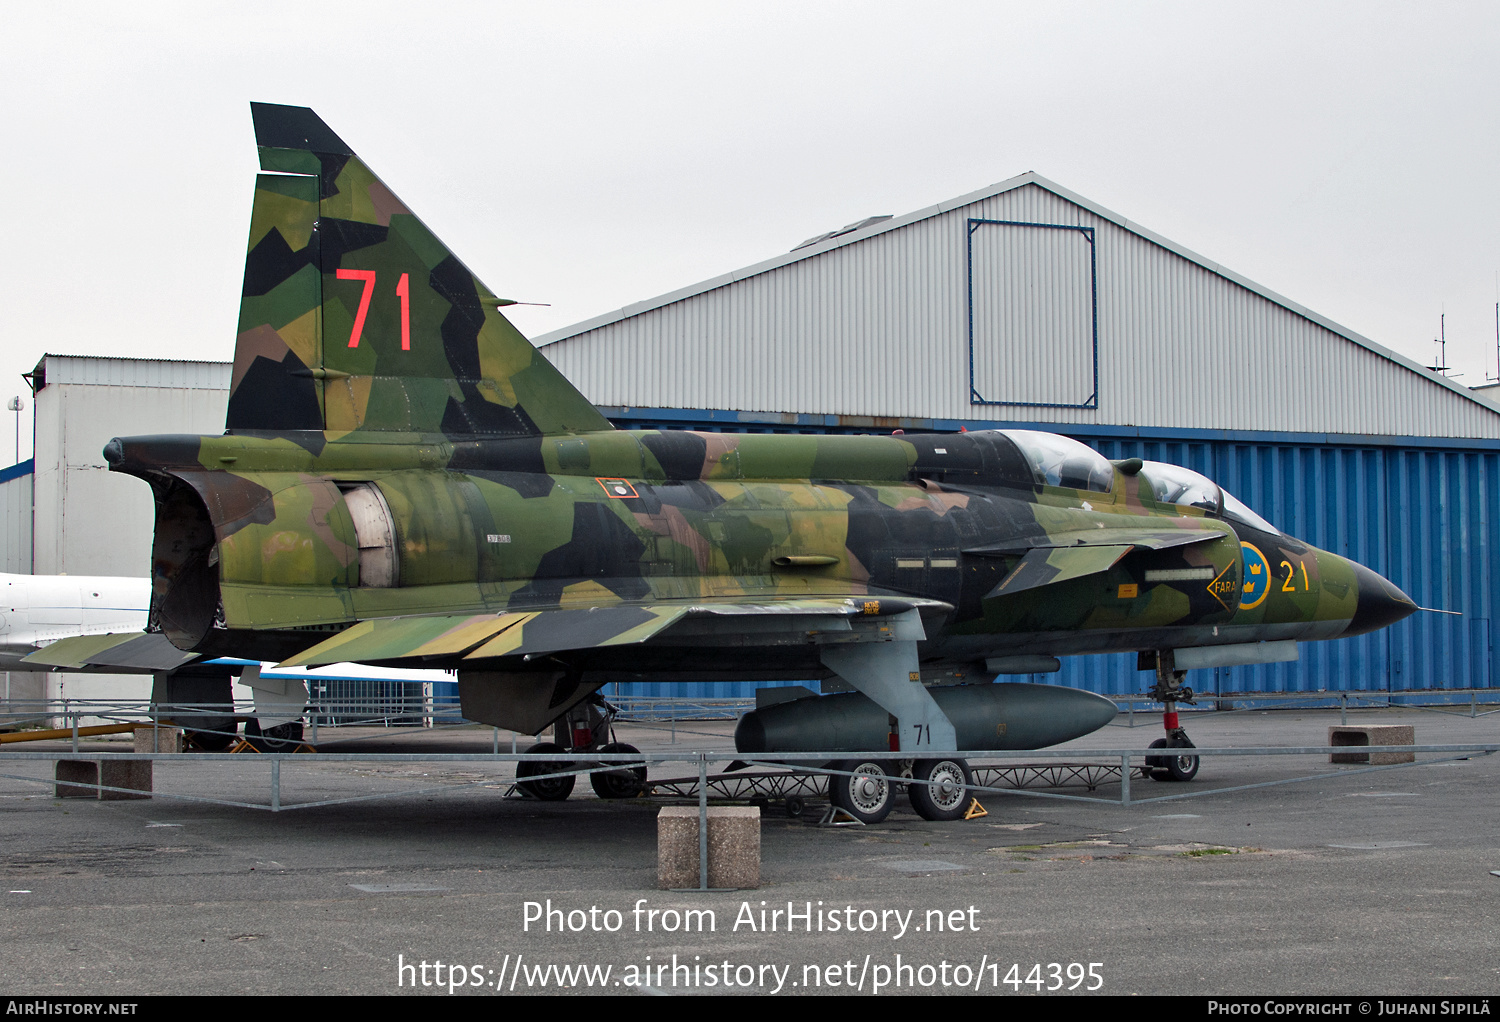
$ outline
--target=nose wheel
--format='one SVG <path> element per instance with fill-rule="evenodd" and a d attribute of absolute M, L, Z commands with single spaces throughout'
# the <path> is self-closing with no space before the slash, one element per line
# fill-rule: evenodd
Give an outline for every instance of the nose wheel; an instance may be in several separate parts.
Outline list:
<path fill-rule="evenodd" d="M 1199 757 L 1178 752 L 1170 755 L 1146 756 L 1146 764 L 1154 780 L 1182 782 L 1191 781 L 1197 774 L 1200 761 Z M 1194 748 L 1193 743 L 1183 734 L 1176 738 L 1157 739 L 1150 744 L 1150 749 L 1179 749 Z"/>

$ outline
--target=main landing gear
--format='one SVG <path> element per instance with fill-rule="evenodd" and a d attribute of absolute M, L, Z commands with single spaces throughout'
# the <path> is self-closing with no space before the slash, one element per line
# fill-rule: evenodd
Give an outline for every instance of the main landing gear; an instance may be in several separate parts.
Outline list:
<path fill-rule="evenodd" d="M 883 821 L 893 808 L 897 779 L 887 773 L 887 762 L 872 760 L 845 760 L 831 764 L 832 769 L 849 772 L 852 776 L 840 774 L 829 775 L 829 799 L 833 805 L 843 809 L 863 824 L 873 824 Z"/>
<path fill-rule="evenodd" d="M 937 822 L 955 821 L 963 818 L 971 799 L 972 775 L 965 760 L 956 757 L 910 761 L 849 760 L 834 762 L 829 768 L 849 773 L 829 775 L 829 801 L 866 825 L 881 822 L 892 810 L 897 791 L 904 781 L 912 809 L 924 819 Z M 900 770 L 898 774 L 887 773 L 892 767 Z"/>
<path fill-rule="evenodd" d="M 588 764 L 542 758 L 565 753 L 638 754 L 639 750 L 631 745 L 614 741 L 612 726 L 619 710 L 597 694 L 574 707 L 554 725 L 555 741 L 539 743 L 527 749 L 525 754 L 538 756 L 537 761 L 522 761 L 516 765 L 517 787 L 527 796 L 546 801 L 560 801 L 570 797 L 577 776 L 570 774 L 533 780 L 526 779 L 584 767 Z M 604 799 L 633 798 L 646 788 L 647 768 L 643 765 L 621 764 L 617 769 L 595 771 L 588 776 L 597 796 Z"/>
<path fill-rule="evenodd" d="M 1180 724 L 1176 707 L 1178 702 L 1195 705 L 1194 693 L 1191 688 L 1182 684 L 1186 671 L 1176 671 L 1171 649 L 1156 652 L 1156 682 L 1148 694 L 1154 699 L 1163 703 L 1165 707 L 1163 722 L 1165 736 L 1152 742 L 1148 748 L 1154 749 L 1177 750 L 1195 748 Z M 1200 757 L 1178 752 L 1167 755 L 1147 756 L 1145 763 L 1151 777 L 1156 780 L 1183 782 L 1192 780 L 1198 773 Z"/>

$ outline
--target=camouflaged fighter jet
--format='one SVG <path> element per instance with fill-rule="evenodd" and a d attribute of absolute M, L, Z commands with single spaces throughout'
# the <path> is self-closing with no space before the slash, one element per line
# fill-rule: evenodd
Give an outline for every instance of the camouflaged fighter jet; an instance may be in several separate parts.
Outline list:
<path fill-rule="evenodd" d="M 1392 623 L 1415 609 L 1405 595 L 1371 570 L 1283 534 L 1200 474 L 1134 459 L 1113 463 L 1067 437 L 1020 430 L 897 436 L 740 435 L 675 431 L 617 431 L 502 315 L 506 300 L 474 276 L 329 127 L 307 108 L 252 105 L 263 175 L 257 179 L 225 435 L 116 438 L 104 451 L 111 469 L 146 479 L 157 498 L 150 625 L 180 649 L 309 667 L 341 661 L 457 669 L 465 717 L 533 735 L 554 724 L 558 740 L 534 751 L 611 750 L 595 693 L 607 681 L 836 678 L 854 691 L 766 705 L 741 722 L 736 740 L 746 754 L 810 750 L 911 753 L 914 807 L 930 819 L 962 814 L 970 776 L 959 751 L 1040 747 L 1090 732 L 1115 716 L 1108 699 L 1057 686 L 986 683 L 998 674 L 1055 671 L 1059 656 L 1137 650 L 1158 675 L 1156 694 L 1174 710 L 1186 668 L 1295 658 L 1296 642 L 1359 634 Z M 868 821 L 889 811 L 888 761 L 847 759 L 833 798 Z M 642 771 L 592 774 L 601 794 L 632 794 Z M 1197 759 L 1179 753 L 1152 760 L 1165 776 L 1190 777 Z M 529 782 L 533 795 L 566 797 L 570 778 Z M 1163 746 L 1191 746 L 1170 711 Z"/>

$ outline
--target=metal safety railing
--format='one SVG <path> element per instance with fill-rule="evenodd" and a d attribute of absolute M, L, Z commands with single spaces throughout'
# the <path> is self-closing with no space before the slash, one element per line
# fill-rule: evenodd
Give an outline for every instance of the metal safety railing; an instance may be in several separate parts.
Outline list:
<path fill-rule="evenodd" d="M 1347 715 L 1350 708 L 1401 710 L 1443 713 L 1474 718 L 1500 712 L 1500 688 L 1460 688 L 1456 689 L 1391 690 L 1328 690 L 1312 692 L 1231 692 L 1217 693 L 1195 692 L 1196 705 L 1178 705 L 1179 712 L 1237 713 L 1257 709 L 1297 708 L 1302 709 L 1339 708 L 1342 724 L 1348 724 Z M 1160 714 L 1159 704 L 1144 694 L 1138 696 L 1108 695 L 1127 717 L 1126 722 L 1117 722 L 1115 726 L 1136 727 L 1137 704 L 1146 704 L 1145 714 Z"/>
<path fill-rule="evenodd" d="M 1197 706 L 1179 705 L 1179 712 L 1242 712 L 1251 709 L 1338 707 L 1344 724 L 1350 709 L 1416 710 L 1476 718 L 1500 712 L 1500 688 L 1468 689 L 1196 693 Z M 35 729 L 78 729 L 128 723 L 159 723 L 180 715 L 198 718 L 233 717 L 242 720 L 256 715 L 249 700 L 233 703 L 156 704 L 149 700 L 66 699 L 11 699 L 0 705 L 0 731 Z M 322 730 L 346 727 L 417 727 L 426 729 L 476 726 L 464 717 L 457 694 L 414 694 L 398 691 L 386 696 L 354 695 L 344 698 L 315 693 L 301 715 L 312 737 Z M 679 723 L 733 720 L 756 707 L 754 698 L 723 698 L 618 696 L 611 700 L 619 709 L 618 721 L 668 730 L 675 745 L 678 731 L 692 735 L 692 728 L 678 729 Z M 1144 695 L 1111 695 L 1123 717 L 1115 726 L 1137 727 L 1136 714 L 1144 714 L 1154 724 L 1160 706 Z M 215 733 L 209 725 L 193 729 Z"/>
<path fill-rule="evenodd" d="M 1500 752 L 1500 743 L 1452 743 L 1425 745 L 1335 746 L 1149 749 L 994 750 L 945 753 L 877 752 L 857 754 L 860 761 L 895 762 L 917 758 L 954 758 L 1004 773 L 1005 764 L 1020 760 L 1055 762 L 1060 766 L 1107 765 L 1120 771 L 1121 794 L 1118 798 L 1061 794 L 1015 785 L 970 785 L 971 791 L 1115 804 L 1126 806 L 1242 790 L 1277 784 L 1464 759 Z M 168 792 L 152 792 L 155 797 L 201 801 L 243 808 L 281 811 L 516 783 L 516 778 L 502 777 L 425 788 L 284 804 L 280 794 L 280 766 L 287 761 L 307 766 L 323 763 L 536 764 L 538 756 L 511 752 L 471 753 L 267 753 L 250 758 L 234 753 L 170 753 L 27 751 L 0 750 L 0 763 L 45 762 L 80 759 L 102 762 L 222 762 L 266 764 L 270 767 L 271 800 L 264 804 Z M 1219 757 L 1347 756 L 1366 753 L 1436 755 L 1441 759 L 1337 769 L 1303 777 L 1283 778 L 1218 788 L 1186 790 L 1142 798 L 1131 796 L 1131 774 L 1169 752 L 1174 756 Z M 625 767 L 686 763 L 736 762 L 746 765 L 821 776 L 854 776 L 831 765 L 856 755 L 845 751 L 749 754 L 726 750 L 683 750 L 628 753 L 545 753 L 546 764 L 572 764 L 546 773 L 530 773 L 519 779 L 525 783 L 619 770 Z M 6 779 L 52 784 L 54 779 L 6 774 Z M 891 773 L 891 781 L 902 784 L 927 783 Z M 100 784 L 99 789 L 139 793 L 139 789 L 111 788 Z M 673 793 L 681 797 L 693 797 L 679 788 Z"/>
<path fill-rule="evenodd" d="M 1194 757 L 1348 756 L 1352 753 L 1413 754 L 1413 762 L 1383 764 L 1212 788 L 1179 791 L 1142 798 L 1132 798 L 1133 761 L 1146 765 L 1149 757 L 1161 755 L 1164 750 L 1115 749 L 1099 750 L 991 750 L 947 755 L 973 762 L 1015 760 L 1118 762 L 1120 798 L 1066 794 L 993 784 L 969 784 L 969 796 L 1000 794 L 1130 806 L 1249 790 L 1268 786 L 1466 759 L 1500 751 L 1500 744 L 1463 743 L 1428 745 L 1191 748 Z M 836 777 L 857 775 L 836 765 L 850 757 L 848 752 L 782 753 L 756 756 L 728 751 L 684 750 L 627 754 L 547 753 L 545 765 L 559 769 L 525 775 L 525 783 L 673 763 L 696 766 L 695 793 L 699 809 L 700 890 L 708 891 L 707 810 L 710 787 L 709 763 L 732 761 L 804 775 Z M 495 752 L 484 754 L 354 753 L 267 753 L 249 761 L 266 763 L 269 773 L 269 801 L 264 804 L 178 792 L 150 791 L 148 796 L 274 812 L 433 794 L 506 784 L 520 788 L 519 779 L 499 778 L 287 804 L 282 799 L 282 764 L 348 763 L 501 764 L 537 763 L 536 756 Z M 83 757 L 102 765 L 106 762 L 248 762 L 244 756 L 221 753 L 124 753 L 90 752 Z M 41 778 L 5 772 L 0 779 L 81 788 L 138 797 L 148 794 L 141 789 L 62 778 Z M 77 761 L 79 754 L 59 752 L 0 751 L 0 763 Z M 860 761 L 899 761 L 913 758 L 910 752 L 859 754 Z M 889 773 L 892 784 L 914 785 L 943 783 Z M 671 782 L 678 797 L 688 796 L 680 779 Z M 1441 757 L 1416 761 L 1417 754 Z M 1004 777 L 1003 765 L 990 778 Z M 1176 749 L 1172 755 L 1187 755 L 1189 750 Z"/>

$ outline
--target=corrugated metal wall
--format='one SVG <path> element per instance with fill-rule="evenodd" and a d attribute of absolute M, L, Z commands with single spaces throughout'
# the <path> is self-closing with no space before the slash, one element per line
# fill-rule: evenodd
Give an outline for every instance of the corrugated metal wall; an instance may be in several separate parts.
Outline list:
<path fill-rule="evenodd" d="M 17 574 L 31 574 L 33 479 L 34 461 L 30 459 L 0 471 L 0 531 L 0 542 L 0 571 Z"/>
<path fill-rule="evenodd" d="M 1421 606 L 1461 612 L 1461 616 L 1422 612 L 1379 632 L 1354 638 L 1302 644 L 1300 662 L 1194 671 L 1188 683 L 1205 692 L 1301 692 L 1493 687 L 1491 621 L 1500 599 L 1500 551 L 1492 534 L 1500 504 L 1500 454 L 1494 451 L 1283 443 L 1201 442 L 1101 439 L 1080 436 L 1110 458 L 1140 457 L 1183 464 L 1208 475 L 1283 530 L 1317 546 L 1351 558 L 1390 578 Z M 1113 695 L 1140 692 L 1151 679 L 1135 671 L 1134 657 L 1106 656 L 1066 660 L 1061 682 Z"/>
<path fill-rule="evenodd" d="M 1087 227 L 1096 230 L 1100 391 L 1097 409 L 1059 408 L 1034 413 L 1042 421 L 1083 426 L 1127 423 L 1154 429 L 1190 428 L 1500 438 L 1500 412 L 1337 332 L 1219 272 L 1032 182 L 918 219 L 902 218 L 843 245 L 736 273 L 722 285 L 570 334 L 545 345 L 545 355 L 593 401 L 610 407 L 715 409 L 959 420 L 1010 417 L 992 406 L 972 404 L 969 390 L 967 232 L 969 218 Z M 1033 288 L 1029 307 L 1010 318 L 1050 333 L 1032 337 L 998 333 L 980 343 L 1025 344 L 1042 353 L 1072 350 L 1073 317 L 1044 315 L 1055 294 Z M 974 288 L 983 309 L 1017 301 L 1014 272 L 1000 253 L 975 275 Z M 1000 368 L 1035 365 L 1004 350 L 980 350 L 975 360 Z M 1036 383 L 1012 379 L 1007 400 L 1026 400 Z"/>
<path fill-rule="evenodd" d="M 42 364 L 45 384 L 86 384 L 98 386 L 143 387 L 178 389 L 202 389 L 228 391 L 233 366 L 226 362 L 147 359 L 89 356 L 46 355 Z"/>

